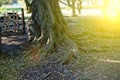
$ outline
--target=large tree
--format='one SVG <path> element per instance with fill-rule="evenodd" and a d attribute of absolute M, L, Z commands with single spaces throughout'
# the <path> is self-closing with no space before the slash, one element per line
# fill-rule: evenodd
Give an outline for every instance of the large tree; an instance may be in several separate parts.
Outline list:
<path fill-rule="evenodd" d="M 32 22 L 32 26 L 34 30 L 34 41 L 36 41 L 40 44 L 37 44 L 41 47 L 39 49 L 40 53 L 44 53 L 47 54 L 56 52 L 57 53 L 64 53 L 62 54 L 56 54 L 62 57 L 58 57 L 63 59 L 60 59 L 62 63 L 70 62 L 69 61 L 69 60 L 74 58 L 77 59 L 77 57 L 79 54 L 78 50 L 75 43 L 70 39 L 70 37 L 68 29 L 67 30 L 68 26 L 67 23 L 65 21 L 60 9 L 58 2 L 60 0 L 33 0 L 31 5 L 32 7 L 32 14 L 31 18 Z"/>

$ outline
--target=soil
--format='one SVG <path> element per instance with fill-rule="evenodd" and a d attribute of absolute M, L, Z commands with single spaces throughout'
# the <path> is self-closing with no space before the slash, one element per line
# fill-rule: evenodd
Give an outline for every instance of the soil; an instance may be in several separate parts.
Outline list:
<path fill-rule="evenodd" d="M 28 38 L 27 34 L 18 33 L 10 31 L 11 32 L 6 32 L 2 33 L 2 35 L 1 42 L 2 40 L 1 44 L 3 45 L 1 45 L 3 53 L 11 55 L 17 55 L 21 53 L 23 48 L 22 45 L 23 43 L 27 42 L 27 38 Z"/>
<path fill-rule="evenodd" d="M 79 61 L 80 59 L 79 63 L 74 62 L 74 61 L 67 65 L 59 65 L 57 61 L 57 59 L 54 54 L 49 56 L 50 57 L 41 63 L 41 58 L 36 53 L 27 55 L 28 56 L 32 55 L 31 63 L 30 65 L 21 69 L 19 74 L 17 80 L 120 80 L 120 69 L 120 44 L 120 27 L 119 29 L 120 24 L 118 23 L 112 23 L 108 21 L 104 21 L 102 17 L 84 17 L 80 16 L 82 17 L 69 17 L 65 18 L 67 21 L 69 26 L 69 30 L 72 36 L 72 40 L 76 42 L 78 46 L 80 52 Z M 8 53 L 9 53 L 10 50 L 14 50 L 15 47 L 16 51 L 21 51 L 22 48 L 19 46 L 23 43 L 27 41 L 27 35 L 19 35 L 19 37 L 17 36 L 7 36 L 2 38 L 2 46 L 5 52 Z M 9 45 L 10 43 L 12 46 L 12 47 Z M 33 64 L 37 64 L 38 65 L 33 65 Z M 32 62 L 33 60 L 36 62 Z M 19 65 L 21 62 L 20 63 L 17 62 Z"/>

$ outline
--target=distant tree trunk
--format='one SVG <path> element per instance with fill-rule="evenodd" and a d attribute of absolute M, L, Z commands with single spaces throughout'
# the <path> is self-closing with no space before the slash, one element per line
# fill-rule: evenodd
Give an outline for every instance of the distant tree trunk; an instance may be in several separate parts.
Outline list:
<path fill-rule="evenodd" d="M 54 50 L 57 51 L 61 50 L 63 51 L 60 51 L 64 53 L 64 57 L 63 55 L 62 58 L 63 62 L 69 61 L 71 57 L 72 58 L 77 58 L 76 55 L 77 54 L 79 53 L 75 44 L 69 37 L 68 28 L 67 30 L 67 25 L 61 12 L 58 2 L 58 0 L 33 0 L 32 5 L 32 14 L 31 18 L 33 22 L 33 27 L 35 34 L 34 32 L 35 37 L 35 41 L 36 40 L 38 41 L 40 46 L 42 47 L 41 52 L 46 53 L 44 54 L 48 53 L 52 53 L 50 52 Z"/>
<path fill-rule="evenodd" d="M 28 12 L 32 12 L 31 5 L 31 4 L 29 0 L 24 0 L 26 5 L 26 7 L 28 11 Z"/>
<path fill-rule="evenodd" d="M 82 4 L 81 6 L 82 2 L 81 0 L 76 0 L 77 8 L 79 14 L 81 14 Z"/>
<path fill-rule="evenodd" d="M 67 0 L 68 7 L 69 6 L 71 6 L 70 1 L 71 0 Z"/>
<path fill-rule="evenodd" d="M 72 15 L 75 16 L 76 16 L 75 5 L 75 1 L 77 0 L 72 0 Z"/>

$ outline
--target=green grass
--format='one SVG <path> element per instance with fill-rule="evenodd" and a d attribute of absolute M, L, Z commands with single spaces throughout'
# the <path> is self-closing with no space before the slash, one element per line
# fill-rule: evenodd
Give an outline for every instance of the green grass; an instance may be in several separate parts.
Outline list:
<path fill-rule="evenodd" d="M 1 7 L 0 8 L 0 13 L 4 12 L 5 9 Z"/>
<path fill-rule="evenodd" d="M 25 57 L 21 56 L 19 56 L 12 58 L 9 56 L 0 56 L 0 80 L 16 80 L 18 74 L 21 69 L 27 65 L 27 59 Z"/>
<path fill-rule="evenodd" d="M 69 31 L 72 36 L 72 40 L 76 42 L 81 54 L 80 59 L 80 66 L 77 70 L 81 69 L 82 70 L 82 74 L 81 73 L 80 77 L 82 76 L 83 80 L 93 80 L 97 79 L 104 80 L 109 80 L 113 79 L 114 80 L 118 80 L 120 79 L 119 77 L 120 73 L 119 70 L 120 64 L 118 63 L 120 60 L 120 24 L 117 22 L 113 22 L 106 20 L 102 17 L 91 17 L 87 16 L 89 17 L 65 17 L 65 18 L 68 23 L 69 27 Z M 0 56 L 0 80 L 13 80 L 17 79 L 18 75 L 20 71 L 21 70 L 28 66 L 33 65 L 34 62 L 38 62 L 38 60 L 34 60 L 37 56 L 34 55 L 36 54 L 30 54 L 32 55 L 23 56 L 25 55 L 20 55 L 13 58 L 12 58 L 8 56 Z M 108 62 L 111 60 L 113 60 L 113 62 Z M 35 56 L 35 58 L 33 57 Z M 116 60 L 117 62 L 115 62 Z"/>
<path fill-rule="evenodd" d="M 119 67 L 120 67 L 120 32 L 120 25 L 119 21 L 114 21 L 108 20 L 103 17 L 92 17 L 89 16 L 85 17 L 77 17 L 72 18 L 72 17 L 66 20 L 69 22 L 69 26 L 70 26 L 69 30 L 72 36 L 73 42 L 74 40 L 77 44 L 80 51 L 81 56 L 80 57 L 80 64 L 81 68 L 83 71 L 84 75 L 88 75 L 88 78 L 90 78 L 90 80 L 100 79 L 101 80 L 109 80 L 113 79 L 114 80 L 118 80 L 120 79 L 119 75 L 120 75 Z M 92 76 L 89 76 L 90 75 Z"/>
<path fill-rule="evenodd" d="M 0 12 L 3 12 L 4 10 L 9 11 L 21 11 L 22 8 L 8 8 L 0 7 Z"/>
<path fill-rule="evenodd" d="M 0 57 L 0 80 L 20 80 L 18 79 L 22 76 L 20 76 L 21 71 L 27 67 L 33 66 L 40 65 L 39 61 L 40 57 L 40 53 L 39 55 L 36 51 L 36 49 L 31 50 L 31 48 L 28 52 L 28 50 L 23 52 L 23 53 L 20 54 L 16 56 L 12 56 L 12 57 L 8 54 L 1 54 Z"/>

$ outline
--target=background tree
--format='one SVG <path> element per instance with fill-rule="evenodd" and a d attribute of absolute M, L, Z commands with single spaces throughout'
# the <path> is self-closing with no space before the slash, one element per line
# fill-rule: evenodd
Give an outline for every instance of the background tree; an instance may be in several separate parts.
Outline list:
<path fill-rule="evenodd" d="M 72 12 L 73 16 L 76 16 L 75 7 L 75 1 L 77 0 L 72 0 Z"/>
<path fill-rule="evenodd" d="M 79 14 L 81 14 L 82 4 L 82 0 L 76 0 L 77 9 Z"/>
<path fill-rule="evenodd" d="M 67 0 L 67 4 L 70 6 L 71 6 L 70 1 L 71 0 Z"/>
<path fill-rule="evenodd" d="M 31 7 L 31 1 L 33 0 L 24 0 L 25 4 L 26 4 L 26 8 L 28 12 L 32 12 Z"/>
<path fill-rule="evenodd" d="M 2 5 L 3 1 L 4 0 L 0 0 L 0 7 Z"/>
<path fill-rule="evenodd" d="M 104 14 L 104 16 L 108 16 L 107 15 L 109 9 L 109 6 L 110 0 L 102 0 L 102 10 Z"/>
<path fill-rule="evenodd" d="M 41 52 L 39 53 L 46 53 L 44 54 L 53 53 L 55 51 L 57 51 L 57 53 L 63 53 L 61 54 L 57 54 L 55 55 L 59 55 L 59 59 L 61 55 L 62 64 L 63 63 L 65 63 L 74 58 L 78 59 L 77 58 L 78 54 L 79 56 L 79 53 L 75 44 L 70 38 L 69 32 L 67 28 L 68 27 L 61 12 L 58 2 L 58 0 L 33 0 L 32 3 L 32 14 L 31 18 L 33 23 L 32 24 L 33 28 L 35 33 L 34 32 L 35 37 L 34 37 L 35 39 L 34 40 L 38 42 L 39 42 L 39 46 L 41 47 L 39 51 Z"/>
<path fill-rule="evenodd" d="M 0 0 L 0 6 L 2 6 L 4 4 L 10 4 L 12 0 Z"/>
<path fill-rule="evenodd" d="M 76 14 L 76 10 L 77 8 L 79 15 L 81 12 L 82 7 L 81 3 L 82 5 L 82 0 L 72 0 L 72 2 L 71 0 L 72 4 L 70 4 L 70 0 L 67 0 L 68 5 L 72 5 L 71 8 L 72 6 L 72 14 L 73 16 L 77 16 Z"/>

